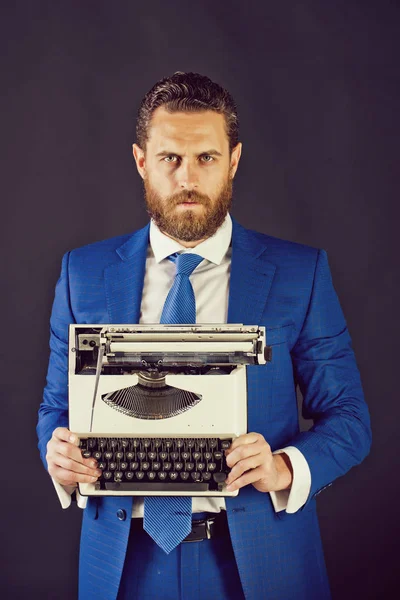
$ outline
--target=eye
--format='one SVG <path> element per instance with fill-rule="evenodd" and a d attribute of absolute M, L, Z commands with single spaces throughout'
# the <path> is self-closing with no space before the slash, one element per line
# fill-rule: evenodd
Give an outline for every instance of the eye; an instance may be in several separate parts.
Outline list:
<path fill-rule="evenodd" d="M 214 158 L 210 155 L 202 155 L 201 159 L 202 158 L 208 158 L 212 160 L 206 160 L 203 162 L 210 162 L 214 161 Z"/>
<path fill-rule="evenodd" d="M 163 158 L 163 160 L 168 163 L 174 162 L 172 161 L 167 160 L 165 159 L 174 158 L 178 158 L 174 155 L 170 155 Z"/>

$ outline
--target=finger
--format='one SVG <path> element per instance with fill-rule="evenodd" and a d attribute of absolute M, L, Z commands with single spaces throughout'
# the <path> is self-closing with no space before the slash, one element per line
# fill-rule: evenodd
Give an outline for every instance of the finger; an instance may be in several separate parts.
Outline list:
<path fill-rule="evenodd" d="M 237 446 L 232 450 L 231 450 L 225 455 L 228 466 L 232 467 L 240 460 L 249 456 L 258 454 L 263 452 L 266 456 L 271 453 L 270 448 L 268 444 L 261 435 L 257 440 L 246 444 L 242 444 Z"/>
<path fill-rule="evenodd" d="M 74 485 L 77 483 L 93 483 L 99 478 L 92 476 L 86 474 L 78 473 L 65 469 L 61 467 L 55 467 L 50 474 L 57 482 L 63 485 Z"/>
<path fill-rule="evenodd" d="M 63 465 L 71 464 L 66 462 L 66 460 L 73 461 L 74 463 L 82 465 L 85 469 L 88 467 L 94 470 L 97 466 L 97 461 L 93 458 L 84 458 L 80 450 L 75 446 L 66 442 L 62 442 L 54 441 L 53 445 L 49 446 L 46 459 L 49 466 L 53 464 L 60 464 L 60 457 L 64 457 Z"/>
<path fill-rule="evenodd" d="M 56 428 L 53 432 L 53 436 L 52 437 L 60 441 L 69 442 L 77 446 L 79 445 L 79 437 L 68 429 L 63 427 L 58 427 L 60 428 Z"/>
<path fill-rule="evenodd" d="M 244 434 L 234 439 L 230 447 L 225 453 L 227 455 L 229 454 L 240 445 L 246 445 L 250 444 L 255 443 L 261 439 L 261 438 L 264 439 L 262 435 L 257 433 L 252 432 L 250 433 Z"/>
<path fill-rule="evenodd" d="M 229 473 L 226 482 L 228 484 L 233 483 L 237 479 L 245 472 L 251 469 L 255 469 L 263 464 L 263 458 L 261 454 L 257 454 L 259 455 L 252 456 L 244 460 L 240 460 L 232 469 Z"/>
<path fill-rule="evenodd" d="M 228 485 L 226 489 L 229 491 L 234 491 L 252 483 L 254 483 L 260 480 L 262 476 L 262 468 L 258 466 L 258 468 L 248 471 L 241 476 L 232 483 Z"/>
<path fill-rule="evenodd" d="M 49 454 L 52 455 L 57 454 L 61 454 L 83 464 L 86 459 L 82 456 L 82 452 L 78 447 L 71 443 L 63 441 L 58 441 L 54 440 L 53 444 L 51 446 Z M 95 459 L 91 459 L 92 461 Z"/>
<path fill-rule="evenodd" d="M 66 470 L 76 473 L 86 474 L 92 476 L 97 477 L 101 475 L 101 470 L 90 466 L 85 465 L 61 454 L 57 454 L 53 460 L 53 464 Z"/>

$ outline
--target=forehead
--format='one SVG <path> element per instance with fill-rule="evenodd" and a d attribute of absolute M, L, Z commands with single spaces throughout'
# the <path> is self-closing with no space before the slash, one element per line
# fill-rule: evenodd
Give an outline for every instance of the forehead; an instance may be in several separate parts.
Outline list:
<path fill-rule="evenodd" d="M 229 144 L 225 126 L 225 119 L 223 115 L 210 110 L 198 112 L 178 112 L 170 113 L 166 111 L 164 107 L 158 107 L 154 112 L 150 123 L 148 144 L 154 148 L 158 147 L 166 143 L 181 146 L 188 144 L 195 144 L 200 146 L 204 144 L 222 151 L 225 145 Z"/>

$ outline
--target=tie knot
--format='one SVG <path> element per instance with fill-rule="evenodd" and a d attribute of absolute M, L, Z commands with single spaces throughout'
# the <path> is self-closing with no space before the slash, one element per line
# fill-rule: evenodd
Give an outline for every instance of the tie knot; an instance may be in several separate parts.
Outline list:
<path fill-rule="evenodd" d="M 191 274 L 202 261 L 203 257 L 193 253 L 184 253 L 182 254 L 174 254 L 169 257 L 176 265 L 176 275 L 185 275 L 189 277 Z"/>

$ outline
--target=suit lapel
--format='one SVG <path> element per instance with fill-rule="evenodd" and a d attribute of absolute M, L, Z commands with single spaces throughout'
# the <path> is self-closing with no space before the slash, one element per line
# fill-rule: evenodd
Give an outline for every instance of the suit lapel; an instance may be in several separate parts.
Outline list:
<path fill-rule="evenodd" d="M 130 237 L 126 243 L 117 250 L 119 257 L 118 262 L 108 266 L 105 270 L 105 285 L 107 306 L 110 322 L 116 324 L 134 324 L 139 322 L 141 301 L 144 279 L 147 249 L 149 241 L 149 224 L 136 232 Z"/>
<path fill-rule="evenodd" d="M 232 218 L 233 227 L 232 234 L 232 254 L 228 313 L 228 323 L 241 323 L 249 325 L 259 325 L 271 287 L 275 272 L 276 266 L 267 260 L 263 255 L 266 249 L 265 243 L 261 241 L 254 233 L 242 227 Z"/>

